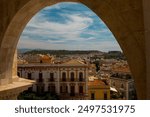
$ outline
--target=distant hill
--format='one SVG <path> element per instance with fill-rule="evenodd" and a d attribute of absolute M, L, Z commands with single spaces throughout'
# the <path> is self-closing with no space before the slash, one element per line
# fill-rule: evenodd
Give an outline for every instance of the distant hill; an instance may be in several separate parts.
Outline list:
<path fill-rule="evenodd" d="M 83 54 L 91 54 L 92 53 L 103 54 L 103 52 L 95 50 L 30 50 L 32 51 L 27 51 L 23 54 L 43 54 L 58 55 L 68 55 Z"/>
<path fill-rule="evenodd" d="M 32 49 L 21 48 L 23 49 L 18 49 L 18 53 L 22 53 L 20 54 L 25 53 L 29 51 L 32 51 Z"/>
<path fill-rule="evenodd" d="M 81 55 L 85 54 L 83 55 L 88 54 L 103 55 L 105 59 L 117 59 L 126 60 L 126 58 L 122 52 L 120 51 L 114 51 L 104 52 L 96 50 L 46 50 L 38 49 L 34 50 L 30 49 L 18 49 L 18 53 L 23 54 L 34 54 L 32 55 L 37 54 L 47 54 L 59 56 L 70 55 L 75 55 L 79 54 Z"/>
<path fill-rule="evenodd" d="M 126 60 L 126 57 L 124 55 L 121 51 L 109 51 L 109 52 L 104 54 L 105 59 L 117 59 Z"/>

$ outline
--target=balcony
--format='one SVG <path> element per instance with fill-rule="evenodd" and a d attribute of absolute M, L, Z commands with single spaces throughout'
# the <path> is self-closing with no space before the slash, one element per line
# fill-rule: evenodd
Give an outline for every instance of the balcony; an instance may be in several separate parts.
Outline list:
<path fill-rule="evenodd" d="M 44 81 L 43 77 L 42 79 L 40 78 L 35 81 L 38 83 L 43 83 Z"/>
<path fill-rule="evenodd" d="M 49 77 L 48 82 L 54 82 L 55 81 L 54 78 L 50 78 Z"/>
<path fill-rule="evenodd" d="M 78 81 L 81 82 L 85 82 L 85 78 L 79 78 Z"/>

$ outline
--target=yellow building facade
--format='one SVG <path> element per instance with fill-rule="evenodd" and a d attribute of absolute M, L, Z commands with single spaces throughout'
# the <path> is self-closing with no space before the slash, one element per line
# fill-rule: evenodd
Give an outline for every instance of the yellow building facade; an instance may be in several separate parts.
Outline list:
<path fill-rule="evenodd" d="M 88 94 L 89 100 L 109 100 L 110 98 L 110 86 L 104 83 L 101 79 L 95 78 L 89 78 L 88 85 Z"/>

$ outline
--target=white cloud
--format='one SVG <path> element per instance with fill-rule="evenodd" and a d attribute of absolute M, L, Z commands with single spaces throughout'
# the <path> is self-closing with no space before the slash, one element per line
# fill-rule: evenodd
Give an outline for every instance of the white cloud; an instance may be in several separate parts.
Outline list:
<path fill-rule="evenodd" d="M 65 32 L 63 33 L 68 32 L 70 32 L 79 31 L 84 29 L 91 25 L 93 23 L 93 19 L 89 17 L 85 17 L 81 15 L 76 14 L 70 15 L 72 14 L 64 14 L 67 19 L 70 19 L 66 22 L 68 23 L 49 22 L 51 21 L 43 20 L 44 19 L 40 20 L 40 14 L 38 17 L 38 15 L 33 18 L 32 19 L 27 26 L 33 27 L 39 29 L 49 30 L 55 32 L 62 32 L 60 33 Z"/>
<path fill-rule="evenodd" d="M 67 13 L 60 14 L 58 15 L 62 15 L 62 17 L 66 18 L 66 19 L 65 23 L 58 22 L 52 21 L 48 21 L 42 13 L 42 11 L 32 18 L 32 20 L 27 24 L 27 28 L 23 31 L 23 35 L 22 35 L 18 45 L 19 48 L 32 48 L 51 49 L 55 49 L 53 48 L 60 49 L 89 49 L 96 50 L 94 49 L 102 50 L 106 50 L 115 48 L 119 49 L 119 46 L 117 46 L 117 43 L 113 43 L 112 41 L 99 41 L 92 44 L 91 41 L 95 40 L 101 34 L 102 34 L 101 38 L 104 38 L 102 37 L 105 32 L 106 35 L 109 31 L 108 29 L 104 28 L 103 28 L 99 30 L 89 30 L 89 26 L 93 25 L 95 23 L 93 18 L 91 18 L 91 16 L 83 14 L 82 14 L 79 12 L 75 14 L 65 14 Z M 57 9 L 61 9 L 60 5 L 59 4 L 52 7 L 48 7 L 44 9 L 46 10 Z M 71 44 L 67 45 L 66 43 L 67 41 L 71 41 L 73 42 L 78 41 L 78 45 L 73 45 Z M 87 35 L 85 34 L 90 35 L 85 38 L 83 35 Z M 89 12 L 92 16 L 92 12 L 87 11 L 88 14 Z M 38 38 L 36 41 L 35 38 Z M 43 37 L 43 38 L 39 38 L 39 37 Z M 102 23 L 101 20 L 100 23 Z M 43 40 L 44 37 L 45 40 Z"/>
<path fill-rule="evenodd" d="M 115 40 L 114 42 L 108 41 L 102 41 L 101 43 L 101 41 L 94 43 L 79 43 L 78 45 L 74 44 L 68 44 L 64 43 L 63 45 L 61 42 L 62 42 L 64 41 L 59 41 L 58 39 L 58 42 L 60 42 L 61 44 L 57 44 L 54 42 L 57 42 L 55 39 L 55 41 L 49 40 L 46 42 L 45 41 L 33 40 L 26 36 L 22 36 L 23 39 L 19 40 L 18 48 L 25 48 L 36 49 L 34 48 L 41 49 L 54 49 L 58 50 L 61 49 L 78 50 L 76 49 L 82 50 L 80 49 L 85 50 L 98 50 L 105 51 L 114 50 L 118 50 L 122 51 L 121 50 L 117 42 Z"/>
<path fill-rule="evenodd" d="M 36 49 L 34 48 L 39 49 L 52 49 L 58 45 L 52 44 L 49 42 L 47 41 L 46 43 L 45 41 L 33 40 L 26 36 L 21 36 L 23 37 L 19 40 L 18 44 L 18 48 L 23 48 Z"/>
<path fill-rule="evenodd" d="M 76 14 L 72 15 L 68 14 L 65 14 L 65 18 L 66 17 L 69 19 L 66 24 L 65 22 L 64 24 L 56 22 L 50 22 L 46 20 L 39 20 L 40 18 L 40 16 L 37 16 L 33 18 L 32 19 L 28 24 L 27 27 L 35 28 L 32 30 L 25 29 L 23 33 L 27 35 L 29 34 L 32 35 L 39 35 L 47 37 L 48 39 L 55 38 L 61 38 L 67 40 L 81 40 L 80 34 L 81 35 L 83 33 L 84 29 L 85 29 L 93 23 L 93 19 L 89 18 L 90 17 L 85 17 L 81 15 Z"/>

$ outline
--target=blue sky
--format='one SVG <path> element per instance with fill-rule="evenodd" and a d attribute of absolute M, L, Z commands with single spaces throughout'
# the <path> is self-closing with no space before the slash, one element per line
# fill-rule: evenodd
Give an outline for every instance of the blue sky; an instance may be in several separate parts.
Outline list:
<path fill-rule="evenodd" d="M 90 9 L 83 5 L 78 3 L 74 3 L 68 2 L 70 3 L 61 3 L 48 7 L 45 8 L 38 12 L 29 22 L 26 26 L 20 37 L 20 39 L 18 43 L 18 48 L 42 49 L 50 49 L 57 50 L 61 49 L 70 50 L 99 50 L 103 51 L 116 50 L 121 50 L 119 46 L 114 37 L 107 27 L 99 17 L 93 12 Z"/>

